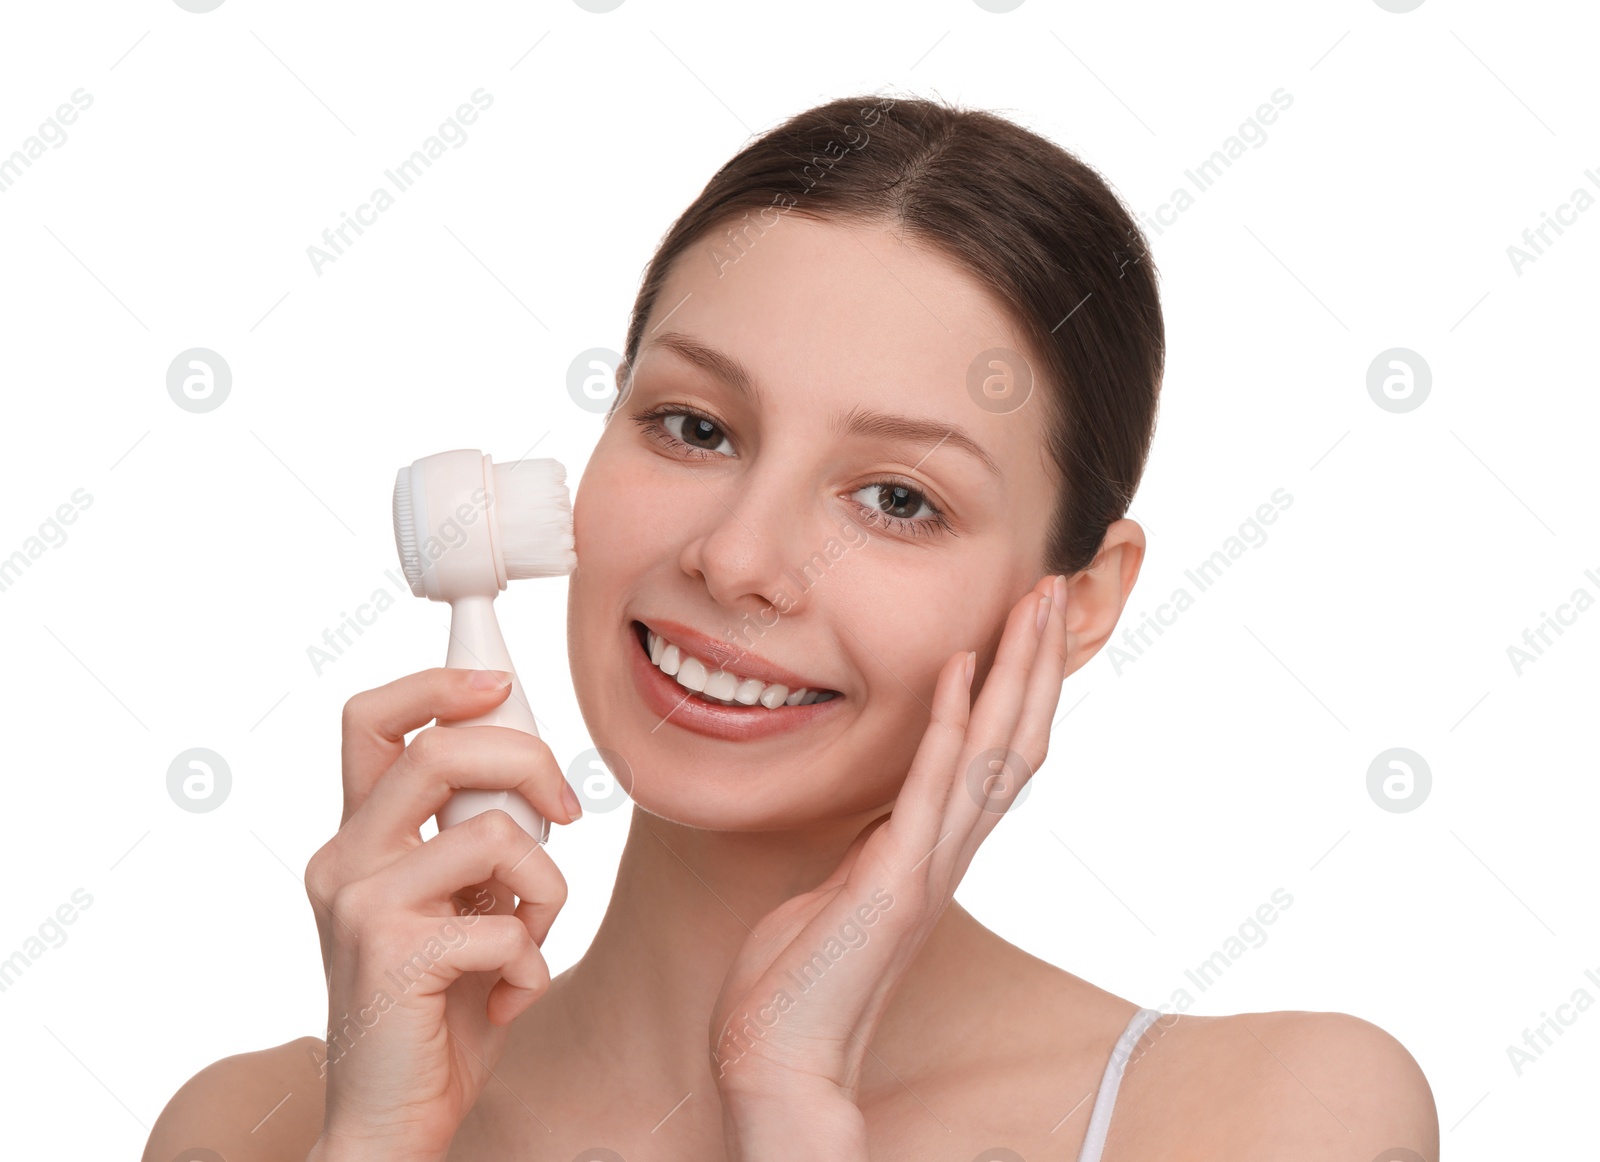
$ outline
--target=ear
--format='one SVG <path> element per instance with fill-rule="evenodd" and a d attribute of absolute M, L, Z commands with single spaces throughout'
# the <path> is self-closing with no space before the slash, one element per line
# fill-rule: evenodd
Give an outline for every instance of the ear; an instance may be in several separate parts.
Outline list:
<path fill-rule="evenodd" d="M 1098 554 L 1090 565 L 1067 579 L 1067 603 L 1066 610 L 1067 652 L 1063 680 L 1090 660 L 1106 642 L 1117 624 L 1140 571 L 1146 547 L 1144 531 L 1136 521 L 1124 518 L 1109 524 Z"/>

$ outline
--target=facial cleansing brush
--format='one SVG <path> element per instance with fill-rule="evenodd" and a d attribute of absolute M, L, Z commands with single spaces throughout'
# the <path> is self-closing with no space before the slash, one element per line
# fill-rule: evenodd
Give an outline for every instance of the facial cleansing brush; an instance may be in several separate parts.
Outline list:
<path fill-rule="evenodd" d="M 449 603 L 452 613 L 446 667 L 502 670 L 513 674 L 512 689 L 506 700 L 491 711 L 470 719 L 438 722 L 440 726 L 495 725 L 517 729 L 538 737 L 534 716 L 516 674 L 494 612 L 494 599 L 511 579 L 562 576 L 576 568 L 571 507 L 563 465 L 548 457 L 498 464 L 476 449 L 463 449 L 426 456 L 399 470 L 393 494 L 393 515 L 397 547 L 403 570 L 414 595 Z M 463 789 L 455 792 L 436 816 L 440 830 L 494 808 L 504 810 L 540 844 L 548 840 L 549 822 L 517 791 Z"/>

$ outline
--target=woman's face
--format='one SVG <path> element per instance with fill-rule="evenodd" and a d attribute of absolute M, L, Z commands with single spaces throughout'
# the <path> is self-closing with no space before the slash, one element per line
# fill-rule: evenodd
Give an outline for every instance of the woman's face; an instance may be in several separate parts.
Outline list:
<path fill-rule="evenodd" d="M 569 580 L 569 656 L 579 703 L 593 741 L 628 764 L 616 773 L 643 809 L 686 825 L 734 831 L 800 827 L 879 811 L 896 797 L 928 721 L 938 671 L 953 652 L 977 648 L 979 685 L 1010 608 L 1044 573 L 1043 546 L 1058 479 L 1047 458 L 1040 387 L 1023 405 L 968 387 L 997 372 L 994 349 L 1023 350 L 1000 307 L 975 280 L 945 258 L 884 229 L 819 223 L 790 214 L 738 250 L 702 242 L 679 257 L 648 320 L 627 391 L 608 421 L 573 499 L 577 568 Z M 785 673 L 836 697 L 807 706 L 715 706 L 651 665 L 639 638 L 640 623 L 748 684 Z"/>

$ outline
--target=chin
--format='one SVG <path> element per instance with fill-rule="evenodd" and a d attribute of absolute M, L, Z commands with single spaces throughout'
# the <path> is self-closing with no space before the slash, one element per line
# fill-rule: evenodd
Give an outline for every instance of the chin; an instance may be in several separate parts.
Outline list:
<path fill-rule="evenodd" d="M 770 789 L 728 787 L 726 779 L 710 780 L 663 771 L 649 777 L 637 774 L 633 800 L 637 809 L 678 826 L 729 833 L 767 833 L 833 829 L 845 821 L 859 818 L 862 825 L 888 810 L 892 797 L 877 796 L 875 802 L 845 797 L 843 787 L 797 786 L 797 794 L 774 795 Z"/>

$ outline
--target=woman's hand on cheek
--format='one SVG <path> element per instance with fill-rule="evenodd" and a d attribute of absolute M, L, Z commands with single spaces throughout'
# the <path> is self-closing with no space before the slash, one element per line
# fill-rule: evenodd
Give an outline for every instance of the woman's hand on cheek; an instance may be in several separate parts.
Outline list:
<path fill-rule="evenodd" d="M 931 719 L 892 812 L 872 822 L 850 846 L 836 871 L 815 889 L 792 898 L 759 921 L 730 967 L 711 1022 L 713 1069 L 724 1100 L 725 1122 L 735 1157 L 866 1157 L 861 1123 L 854 1102 L 869 1041 L 894 992 L 951 899 L 980 843 L 1046 756 L 1050 725 L 1060 695 L 1066 645 L 1064 619 L 1055 607 L 1064 601 L 1063 587 L 1047 577 L 1012 609 L 994 663 L 975 705 L 971 702 L 966 651 L 948 658 L 937 680 Z M 814 1134 L 825 1125 L 835 1142 L 818 1142 Z M 1049 617 L 1041 633 L 1036 621 L 1043 604 Z"/>

